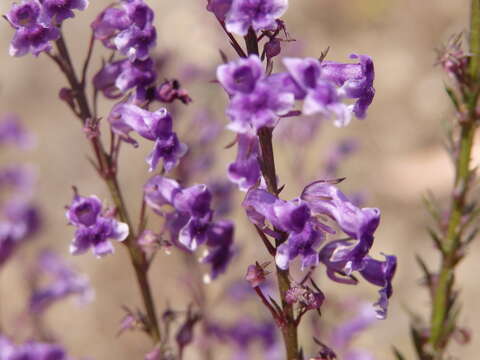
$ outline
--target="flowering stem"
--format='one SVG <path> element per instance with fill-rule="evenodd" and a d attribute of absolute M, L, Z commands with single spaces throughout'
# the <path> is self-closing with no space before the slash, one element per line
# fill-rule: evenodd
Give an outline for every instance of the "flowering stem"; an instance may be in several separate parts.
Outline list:
<path fill-rule="evenodd" d="M 288 303 L 285 298 L 288 290 L 290 289 L 290 275 L 288 269 L 284 270 L 276 267 L 278 286 L 282 305 L 283 315 L 283 321 L 281 329 L 287 356 L 287 360 L 297 360 L 299 354 L 297 329 L 298 325 L 295 320 L 293 305 Z M 261 150 L 261 169 L 266 182 L 268 191 L 276 196 L 279 192 L 277 185 L 277 179 L 272 139 L 272 129 L 268 128 L 260 128 L 258 134 Z M 251 27 L 245 37 L 245 42 L 249 55 L 254 54 L 259 56 L 259 50 L 257 37 L 254 30 Z M 283 235 L 274 241 L 276 248 L 286 240 L 286 235 L 280 231 L 275 230 Z"/>
<path fill-rule="evenodd" d="M 467 212 L 467 195 L 472 182 L 473 172 L 471 168 L 471 154 L 477 126 L 476 122 L 477 118 L 476 107 L 479 93 L 480 57 L 480 0 L 471 0 L 470 60 L 469 69 L 471 83 L 466 98 L 466 114 L 459 122 L 461 128 L 457 154 L 455 161 L 455 178 L 447 227 L 442 243 L 442 261 L 437 284 L 434 290 L 431 323 L 431 332 L 429 342 L 433 348 L 434 358 L 438 360 L 442 359 L 448 340 L 449 333 L 452 329 L 452 320 L 454 325 L 455 315 L 452 309 L 456 296 L 453 290 L 455 268 L 461 257 L 459 252 L 463 244 L 462 237 L 462 218 Z"/>
<path fill-rule="evenodd" d="M 115 163 L 105 150 L 103 144 L 98 136 L 93 136 L 90 141 L 98 162 L 98 169 L 109 190 L 121 221 L 126 223 L 130 230 L 128 237 L 125 241 L 140 289 L 147 315 L 148 322 L 147 326 L 149 335 L 155 343 L 159 343 L 161 339 L 161 335 L 150 285 L 147 276 L 148 262 L 145 255 L 135 242 L 136 238 L 117 178 Z M 97 119 L 92 119 L 92 114 L 88 102 L 85 90 L 85 81 L 79 81 L 74 69 L 70 56 L 63 37 L 60 37 L 56 42 L 60 63 L 60 67 L 65 74 L 72 90 L 73 96 L 78 106 L 80 120 L 85 125 L 90 121 L 97 121 Z M 93 44 L 91 43 L 86 61 L 89 61 Z M 86 73 L 86 66 L 84 66 L 82 73 L 82 78 Z"/>

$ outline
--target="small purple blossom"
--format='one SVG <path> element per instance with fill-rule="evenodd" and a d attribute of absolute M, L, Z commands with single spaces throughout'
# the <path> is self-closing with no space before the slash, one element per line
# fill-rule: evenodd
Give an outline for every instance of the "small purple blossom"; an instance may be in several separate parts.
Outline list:
<path fill-rule="evenodd" d="M 277 248 L 277 253 L 275 258 L 277 266 L 283 269 L 288 268 L 288 263 L 298 256 L 302 256 L 302 267 L 315 266 L 318 262 L 318 255 L 315 249 L 320 245 L 324 238 L 322 232 L 318 230 L 314 220 L 311 216 L 310 210 L 306 203 L 299 199 L 291 201 L 286 201 L 279 199 L 265 190 L 257 189 L 253 189 L 248 192 L 242 205 L 245 209 L 250 220 L 265 231 L 275 237 L 281 236 L 277 231 L 284 231 L 288 236 L 286 240 Z M 272 225 L 274 229 L 269 229 L 265 222 L 267 219 Z"/>
<path fill-rule="evenodd" d="M 236 161 L 228 165 L 228 176 L 229 180 L 238 185 L 239 189 L 243 191 L 247 191 L 253 186 L 260 182 L 261 174 L 259 163 L 259 147 L 258 138 L 249 134 L 237 134 L 238 151 Z"/>
<path fill-rule="evenodd" d="M 304 190 L 301 197 L 307 203 L 314 214 L 325 215 L 333 219 L 344 232 L 353 239 L 357 241 L 357 244 L 353 245 L 349 242 L 345 242 L 341 241 L 336 243 L 335 251 L 325 251 L 325 254 L 329 254 L 328 263 L 337 263 L 348 275 L 352 271 L 361 269 L 363 260 L 368 253 L 373 243 L 374 239 L 373 235 L 380 222 L 380 210 L 376 208 L 359 208 L 349 201 L 347 197 L 335 186 L 327 182 L 319 181 L 308 185 Z"/>
<path fill-rule="evenodd" d="M 207 237 L 207 242 L 208 250 L 202 260 L 202 263 L 210 264 L 211 268 L 210 277 L 211 280 L 215 280 L 219 275 L 225 272 L 234 254 L 233 248 L 234 234 L 234 225 L 231 221 L 225 220 L 220 220 L 211 224 L 208 230 Z"/>
<path fill-rule="evenodd" d="M 70 252 L 75 255 L 84 253 L 91 248 L 93 252 L 98 258 L 114 252 L 114 248 L 109 239 L 120 241 L 125 240 L 129 233 L 128 225 L 118 221 L 107 214 L 102 214 L 101 210 L 102 206 L 100 201 L 96 196 L 86 197 L 75 195 L 72 204 L 67 211 L 66 216 L 70 223 L 77 228 L 70 247 Z"/>
<path fill-rule="evenodd" d="M 114 107 L 109 117 L 112 129 L 116 133 L 125 141 L 135 146 L 139 146 L 137 142 L 128 134 L 133 130 L 143 137 L 149 140 L 155 141 L 154 148 L 146 160 L 150 167 L 150 171 L 154 171 L 160 159 L 163 159 L 164 167 L 167 172 L 171 170 L 178 165 L 179 159 L 185 155 L 188 149 L 186 145 L 179 142 L 176 134 L 172 130 L 172 117 L 164 107 L 154 112 L 150 112 L 132 104 L 119 104 Z"/>
<path fill-rule="evenodd" d="M 385 319 L 387 315 L 388 301 L 393 292 L 392 281 L 395 274 L 397 263 L 397 258 L 392 255 L 384 255 L 385 259 L 384 261 L 376 260 L 370 257 L 366 257 L 364 260 L 364 267 L 360 272 L 365 279 L 369 282 L 380 287 L 379 294 L 379 299 L 375 304 L 378 319 Z"/>
<path fill-rule="evenodd" d="M 39 0 L 42 6 L 42 10 L 41 22 L 47 26 L 54 25 L 59 25 L 65 20 L 69 18 L 73 18 L 74 16 L 73 10 L 85 10 L 89 4 L 89 0 Z"/>
<path fill-rule="evenodd" d="M 120 52 L 128 57 L 131 62 L 137 59 L 144 60 L 150 56 L 150 49 L 156 45 L 156 31 L 153 26 L 149 26 L 143 29 L 138 28 L 137 26 L 133 25 L 119 33 L 115 38 L 114 43 L 116 47 Z"/>
<path fill-rule="evenodd" d="M 175 181 L 162 176 L 158 175 L 151 178 L 144 187 L 145 201 L 154 211 L 165 216 L 166 220 L 166 227 L 172 236 L 172 242 L 189 251 L 195 251 L 201 244 L 206 244 L 207 250 L 201 262 L 211 265 L 211 272 L 207 279 L 212 280 L 225 271 L 234 253 L 233 246 L 234 226 L 230 221 L 222 220 L 213 221 L 213 211 L 211 207 L 212 196 L 207 187 L 201 184 L 183 188 Z M 173 207 L 174 211 L 166 212 L 165 207 Z"/>
<path fill-rule="evenodd" d="M 47 27 L 37 24 L 30 27 L 22 27 L 17 29 L 10 45 L 9 55 L 17 57 L 23 56 L 30 52 L 37 57 L 42 52 L 50 50 L 51 46 L 50 42 L 59 38 L 60 34 L 59 30 L 55 27 Z"/>
<path fill-rule="evenodd" d="M 322 78 L 333 82 L 340 87 L 341 96 L 353 99 L 358 99 L 353 108 L 353 112 L 357 118 L 361 119 L 365 118 L 367 109 L 373 100 L 375 93 L 373 86 L 374 76 L 374 66 L 371 57 L 364 55 L 351 54 L 350 59 L 359 59 L 359 63 L 354 64 L 344 63 L 339 63 L 331 61 L 323 61 L 321 64 L 321 70 Z"/>
<path fill-rule="evenodd" d="M 6 15 L 7 19 L 14 28 L 31 27 L 35 26 L 40 15 L 41 11 L 40 5 L 37 1 L 33 0 L 24 0 L 19 4 L 14 3 L 9 11 Z"/>
<path fill-rule="evenodd" d="M 101 40 L 106 47 L 118 50 L 132 62 L 136 60 L 147 60 L 150 56 L 150 50 L 156 45 L 156 30 L 153 24 L 154 14 L 151 8 L 149 8 L 143 0 L 134 0 L 130 1 L 121 1 L 122 8 L 109 7 L 102 12 L 95 20 L 91 26 L 97 39 Z"/>
<path fill-rule="evenodd" d="M 112 7 L 108 7 L 108 8 L 101 12 L 93 22 L 92 21 L 91 27 L 94 32 L 95 38 L 99 40 L 103 43 L 106 48 L 115 49 L 115 45 L 113 43 L 114 36 L 115 36 L 121 31 L 126 29 L 131 23 L 131 21 L 127 14 L 127 12 L 123 9 L 116 8 Z"/>
<path fill-rule="evenodd" d="M 254 31 L 265 30 L 275 30 L 277 25 L 276 20 L 282 16 L 286 11 L 288 7 L 288 0 L 233 0 L 231 7 L 226 15 L 225 21 L 227 30 L 242 36 L 246 35 L 250 26 Z"/>
<path fill-rule="evenodd" d="M 277 123 L 281 115 L 285 115 L 291 110 L 294 100 L 294 95 L 273 83 L 269 82 L 265 75 L 260 59 L 256 55 L 252 55 L 247 59 L 242 59 L 219 66 L 217 70 L 217 78 L 225 89 L 231 96 L 229 105 L 227 109 L 227 114 L 232 121 L 228 126 L 229 129 L 238 133 L 256 133 L 257 130 L 263 127 L 274 127 Z"/>

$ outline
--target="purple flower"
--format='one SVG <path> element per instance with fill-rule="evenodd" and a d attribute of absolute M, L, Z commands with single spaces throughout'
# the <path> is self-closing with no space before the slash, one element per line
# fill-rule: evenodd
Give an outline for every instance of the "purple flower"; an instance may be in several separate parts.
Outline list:
<path fill-rule="evenodd" d="M 172 132 L 168 133 L 162 134 L 158 136 L 155 142 L 154 148 L 147 158 L 146 160 L 149 165 L 149 171 L 153 171 L 155 170 L 160 159 L 163 159 L 163 165 L 166 172 L 168 172 L 175 168 L 179 163 L 181 157 L 182 157 L 187 153 L 188 149 L 187 145 L 180 143 L 176 134 Z"/>
<path fill-rule="evenodd" d="M 0 336 L 0 359 L 5 360 L 68 360 L 67 354 L 61 346 L 54 344 L 41 343 L 32 341 L 19 345 L 15 345 L 6 338 Z"/>
<path fill-rule="evenodd" d="M 341 86 L 340 91 L 346 98 L 358 99 L 354 106 L 353 111 L 357 118 L 361 119 L 365 118 L 367 109 L 373 100 L 375 93 L 373 86 L 374 76 L 374 67 L 372 59 L 366 55 L 351 54 L 350 58 L 355 59 L 359 59 L 360 62 L 355 64 L 340 63 L 329 61 L 325 61 L 321 63 L 322 78 L 334 82 L 337 86 Z"/>
<path fill-rule="evenodd" d="M 102 209 L 102 205 L 100 200 L 98 197 L 94 196 L 87 197 L 75 196 L 73 201 L 71 205 L 67 211 L 66 216 L 70 223 L 75 226 L 91 226 L 95 224 L 99 215 L 100 215 Z"/>
<path fill-rule="evenodd" d="M 93 295 L 93 290 L 91 289 L 87 278 L 76 273 L 55 254 L 49 251 L 43 251 L 39 257 L 39 271 L 49 275 L 52 280 L 50 283 L 34 290 L 30 298 L 30 311 L 37 313 L 42 312 L 54 303 L 67 297 L 73 295 L 78 296 L 79 301 L 83 303 L 90 301 Z"/>
<path fill-rule="evenodd" d="M 207 242 L 208 250 L 206 254 L 202 259 L 202 263 L 210 264 L 211 267 L 210 278 L 212 280 L 216 279 L 220 274 L 224 273 L 234 254 L 233 248 L 234 231 L 234 227 L 233 223 L 227 220 L 221 220 L 212 224 L 209 228 L 207 234 Z"/>
<path fill-rule="evenodd" d="M 107 63 L 104 66 L 101 70 L 97 72 L 93 78 L 93 84 L 96 90 L 101 91 L 104 95 L 106 97 L 110 99 L 115 99 L 121 97 L 122 93 L 116 85 L 116 81 L 122 72 L 125 64 L 129 62 L 126 58 L 115 62 Z"/>
<path fill-rule="evenodd" d="M 261 174 L 259 163 L 259 147 L 258 138 L 249 134 L 237 134 L 238 151 L 236 161 L 228 165 L 228 176 L 229 180 L 238 185 L 239 189 L 243 191 L 246 191 L 259 182 Z"/>
<path fill-rule="evenodd" d="M 255 31 L 264 30 L 274 30 L 276 27 L 276 19 L 280 18 L 285 12 L 288 6 L 288 0 L 233 0 L 231 7 L 226 16 L 226 20 L 225 21 L 227 30 L 229 31 L 243 36 L 247 34 L 249 28 L 252 27 Z"/>
<path fill-rule="evenodd" d="M 278 247 L 275 259 L 277 266 L 282 269 L 287 269 L 290 261 L 294 260 L 296 257 L 301 256 L 302 260 L 301 265 L 302 269 L 318 265 L 319 259 L 316 249 L 324 240 L 324 234 L 315 228 L 315 224 L 313 221 L 309 221 L 306 225 L 304 230 L 298 233 L 291 233 L 287 240 Z"/>
<path fill-rule="evenodd" d="M 6 146 L 10 144 L 18 146 L 22 148 L 27 148 L 31 146 L 33 141 L 31 136 L 24 128 L 17 116 L 12 114 L 8 114 L 1 117 L 0 126 L 0 145 Z"/>
<path fill-rule="evenodd" d="M 113 131 L 121 137 L 125 141 L 137 147 L 138 143 L 128 135 L 133 130 L 146 139 L 154 141 L 159 135 L 172 132 L 172 117 L 165 108 L 161 108 L 154 112 L 149 111 L 132 104 L 120 103 L 114 107 L 108 119 L 111 124 Z"/>
<path fill-rule="evenodd" d="M 285 92 L 281 92 L 281 89 L 276 89 L 266 82 L 262 81 L 257 83 L 257 85 L 252 93 L 248 94 L 238 94 L 232 98 L 227 110 L 227 114 L 232 122 L 227 126 L 231 130 L 239 133 L 254 132 L 263 127 L 275 127 L 278 122 L 280 116 L 286 114 L 291 110 L 294 100 L 293 94 Z"/>
<path fill-rule="evenodd" d="M 55 27 L 47 27 L 37 24 L 28 28 L 26 27 L 18 28 L 11 42 L 10 47 L 9 54 L 16 57 L 23 56 L 30 52 L 37 57 L 41 52 L 50 50 L 51 46 L 50 42 L 59 38 L 60 34 L 59 30 Z"/>
<path fill-rule="evenodd" d="M 136 60 L 132 62 L 125 62 L 121 72 L 117 78 L 115 84 L 120 91 L 125 92 L 129 89 L 136 87 L 145 87 L 152 84 L 156 80 L 156 75 L 155 64 L 151 58 L 148 58 L 144 60 Z"/>
<path fill-rule="evenodd" d="M 136 26 L 141 29 L 143 29 L 152 24 L 154 17 L 154 13 L 152 9 L 145 4 L 144 0 L 123 0 L 123 6 L 132 22 L 132 24 Z"/>
<path fill-rule="evenodd" d="M 128 57 L 130 61 L 139 60 L 145 60 L 149 58 L 149 50 L 156 45 L 156 31 L 153 22 L 154 14 L 151 8 L 148 7 L 143 0 L 131 0 L 122 2 L 123 9 L 110 7 L 103 11 L 91 25 L 97 39 L 101 39 L 105 46 L 112 49 L 116 49 Z"/>
<path fill-rule="evenodd" d="M 176 181 L 158 175 L 151 178 L 144 187 L 145 199 L 146 203 L 158 213 L 165 215 L 166 221 L 166 227 L 170 232 L 173 243 L 190 251 L 195 251 L 201 243 L 207 245 L 208 251 L 201 262 L 210 264 L 211 272 L 208 278 L 213 280 L 225 271 L 233 255 L 232 251 L 234 228 L 232 223 L 224 220 L 212 222 L 213 212 L 211 208 L 212 195 L 205 185 L 194 185 L 183 189 Z M 172 206 L 174 211 L 165 214 L 163 212 L 166 205 Z"/>
<path fill-rule="evenodd" d="M 226 16 L 231 7 L 232 3 L 233 0 L 208 0 L 207 6 L 207 10 L 211 12 L 221 21 L 225 21 Z"/>
<path fill-rule="evenodd" d="M 232 122 L 227 126 L 231 130 L 240 133 L 256 133 L 257 130 L 263 127 L 273 127 L 278 123 L 279 116 L 287 114 L 292 107 L 294 102 L 294 95 L 280 87 L 275 87 L 275 83 L 271 83 L 265 78 L 260 59 L 257 56 L 253 55 L 247 59 L 243 59 L 223 65 L 220 65 L 217 70 L 217 78 L 222 85 L 231 96 L 230 103 L 227 110 L 227 114 Z"/>
<path fill-rule="evenodd" d="M 393 292 L 392 283 L 393 277 L 395 273 L 397 264 L 397 258 L 392 255 L 385 255 L 385 261 L 376 260 L 370 257 L 366 257 L 363 262 L 363 269 L 359 271 L 365 279 L 369 282 L 380 287 L 379 294 L 379 300 L 374 304 L 377 308 L 376 310 L 378 319 L 385 319 L 387 315 L 388 301 Z"/>
<path fill-rule="evenodd" d="M 109 7 L 101 12 L 94 21 L 91 25 L 92 29 L 94 32 L 95 38 L 103 42 L 104 46 L 111 49 L 115 49 L 112 39 L 121 31 L 126 29 L 131 23 L 131 21 L 125 10 L 111 7 Z"/>
<path fill-rule="evenodd" d="M 101 214 L 101 204 L 99 199 L 94 196 L 88 197 L 82 197 L 75 194 L 72 204 L 68 209 L 66 214 L 67 218 L 71 224 L 77 227 L 74 238 L 70 247 L 70 252 L 75 255 L 81 254 L 92 248 L 93 252 L 98 258 L 114 252 L 114 248 L 108 239 L 113 239 L 118 241 L 122 241 L 126 239 L 129 233 L 128 225 L 124 223 L 120 222 L 108 215 Z"/>
<path fill-rule="evenodd" d="M 354 240 L 357 240 L 357 244 L 353 245 L 349 242 L 337 242 L 335 249 L 331 251 L 331 256 L 328 258 L 328 262 L 336 263 L 342 266 L 346 274 L 350 274 L 352 271 L 361 269 L 363 267 L 362 262 L 364 258 L 368 253 L 373 243 L 374 237 L 373 235 L 379 224 L 380 218 L 380 210 L 376 208 L 359 208 L 352 204 L 344 194 L 335 186 L 326 182 L 319 181 L 308 185 L 304 190 L 300 198 L 307 202 L 313 214 L 325 215 L 333 219 L 343 231 Z M 330 251 L 325 250 L 327 255 Z"/>
<path fill-rule="evenodd" d="M 122 137 L 123 140 L 134 145 L 135 147 L 139 144 L 128 134 L 133 130 L 143 137 L 149 140 L 156 141 L 152 152 L 147 158 L 147 162 L 150 166 L 150 172 L 155 169 L 160 158 L 164 159 L 164 167 L 167 172 L 173 169 L 178 163 L 180 158 L 186 154 L 188 147 L 184 144 L 179 142 L 177 136 L 172 130 L 172 118 L 166 109 L 162 108 L 154 112 L 150 112 L 132 104 L 119 104 L 114 107 L 109 118 L 113 131 Z"/>
<path fill-rule="evenodd" d="M 13 4 L 11 9 L 6 15 L 7 19 L 14 28 L 28 27 L 32 27 L 37 25 L 37 21 L 40 15 L 41 10 L 40 6 L 37 1 L 33 0 L 23 0 L 21 4 Z"/>
<path fill-rule="evenodd" d="M 43 9 L 42 16 L 42 21 L 46 26 L 50 26 L 50 24 L 59 25 L 68 18 L 73 18 L 74 16 L 73 9 L 81 10 L 85 10 L 89 4 L 88 0 L 40 0 Z"/>
<path fill-rule="evenodd" d="M 153 177 L 145 184 L 144 189 L 144 197 L 146 202 L 150 207 L 156 211 L 161 213 L 162 207 L 165 205 L 173 205 L 173 198 L 177 192 L 181 191 L 180 185 L 174 180 L 158 175 Z"/>
<path fill-rule="evenodd" d="M 93 83 L 96 89 L 103 92 L 106 97 L 114 99 L 119 97 L 128 90 L 137 87 L 145 87 L 150 85 L 156 80 L 156 72 L 153 60 L 149 58 L 143 61 L 139 60 L 131 62 L 126 59 L 108 63 L 94 76 Z"/>
<path fill-rule="evenodd" d="M 266 232 L 277 238 L 281 235 L 276 232 L 281 231 L 287 233 L 288 237 L 277 249 L 277 253 L 275 258 L 277 266 L 283 269 L 288 268 L 289 262 L 293 260 L 298 256 L 302 256 L 302 267 L 315 266 L 318 262 L 318 255 L 315 250 L 322 241 L 324 237 L 321 231 L 317 229 L 315 221 L 311 218 L 309 206 L 298 198 L 292 201 L 285 201 L 277 198 L 265 190 L 257 189 L 253 189 L 248 192 L 242 205 L 245 209 L 250 220 Z M 267 229 L 265 222 L 267 220 L 273 225 L 274 229 Z"/>
<path fill-rule="evenodd" d="M 233 95 L 237 93 L 243 93 L 247 94 L 252 92 L 255 88 L 257 81 L 264 77 L 265 75 L 262 63 L 258 56 L 252 55 L 247 58 L 243 58 L 221 65 L 217 69 L 217 78 L 218 80 L 229 94 Z"/>
<path fill-rule="evenodd" d="M 148 26 L 143 29 L 141 29 L 135 25 L 132 25 L 118 34 L 114 39 L 114 43 L 116 47 L 120 52 L 128 57 L 131 62 L 137 59 L 142 60 L 146 60 L 150 55 L 149 53 L 150 49 L 154 47 L 156 43 L 156 29 L 152 26 Z"/>
<path fill-rule="evenodd" d="M 303 91 L 303 95 L 299 98 L 304 99 L 303 114 L 307 115 L 320 114 L 326 118 L 331 118 L 335 120 L 335 125 L 340 127 L 348 125 L 351 119 L 351 111 L 348 105 L 341 103 L 342 99 L 334 83 L 322 78 L 321 69 L 319 60 L 311 58 L 299 59 L 301 58 L 285 58 L 283 62 L 297 86 Z"/>

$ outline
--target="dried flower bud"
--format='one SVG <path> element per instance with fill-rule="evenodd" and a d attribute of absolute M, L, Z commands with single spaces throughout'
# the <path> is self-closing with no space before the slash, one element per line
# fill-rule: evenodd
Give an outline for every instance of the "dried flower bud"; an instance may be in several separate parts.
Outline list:
<path fill-rule="evenodd" d="M 265 280 L 268 274 L 265 270 L 260 264 L 257 263 L 253 265 L 249 265 L 247 269 L 247 273 L 244 280 L 248 281 L 253 288 L 260 286 Z"/>

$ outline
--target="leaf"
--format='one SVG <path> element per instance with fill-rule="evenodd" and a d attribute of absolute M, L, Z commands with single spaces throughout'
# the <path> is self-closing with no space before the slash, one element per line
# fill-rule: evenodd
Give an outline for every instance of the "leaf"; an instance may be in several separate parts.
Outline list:
<path fill-rule="evenodd" d="M 422 336 L 418 330 L 412 325 L 410 327 L 410 331 L 413 342 L 414 347 L 419 358 L 423 360 L 433 360 L 433 357 L 425 352 L 423 348 L 425 342 Z"/>
<path fill-rule="evenodd" d="M 440 250 L 444 255 L 445 252 L 442 242 L 438 234 L 432 228 L 428 227 L 427 230 L 433 241 L 434 241 L 435 245 L 439 251 Z"/>
<path fill-rule="evenodd" d="M 432 275 L 428 268 L 426 264 L 423 260 L 419 255 L 416 255 L 415 257 L 418 264 L 422 270 L 424 274 L 424 276 L 427 282 L 428 287 L 431 289 L 433 288 L 432 277 Z"/>
<path fill-rule="evenodd" d="M 395 346 L 392 346 L 395 357 L 396 360 L 406 360 L 406 359 Z"/>
<path fill-rule="evenodd" d="M 438 204 L 432 192 L 428 190 L 427 194 L 423 195 L 422 200 L 427 210 L 435 221 L 438 223 L 440 222 L 441 218 Z"/>
<path fill-rule="evenodd" d="M 455 93 L 451 88 L 446 85 L 445 86 L 445 90 L 451 101 L 457 111 L 460 111 L 460 107 L 459 102 Z"/>

